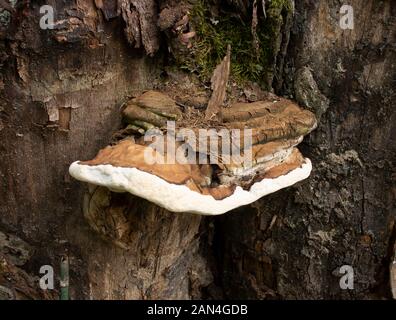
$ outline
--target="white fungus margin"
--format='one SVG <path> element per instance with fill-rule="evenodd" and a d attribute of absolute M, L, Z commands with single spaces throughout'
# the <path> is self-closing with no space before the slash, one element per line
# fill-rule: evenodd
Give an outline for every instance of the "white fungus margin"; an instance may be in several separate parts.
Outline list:
<path fill-rule="evenodd" d="M 139 197 L 146 199 L 172 212 L 188 212 L 203 215 L 217 215 L 222 214 L 238 207 L 252 203 L 264 196 L 294 184 L 299 181 L 306 179 L 310 174 L 312 167 L 311 161 L 306 157 L 302 166 L 291 171 L 287 174 L 273 179 L 266 178 L 253 184 L 249 191 L 245 190 L 238 185 L 232 195 L 221 200 L 217 200 L 210 195 L 203 195 L 190 189 L 184 185 L 179 185 L 170 183 L 154 175 L 135 168 L 115 167 L 109 164 L 92 166 L 79 164 L 79 161 L 72 163 L 69 169 L 70 174 L 75 178 L 82 181 L 106 187 L 115 192 L 128 192 Z"/>

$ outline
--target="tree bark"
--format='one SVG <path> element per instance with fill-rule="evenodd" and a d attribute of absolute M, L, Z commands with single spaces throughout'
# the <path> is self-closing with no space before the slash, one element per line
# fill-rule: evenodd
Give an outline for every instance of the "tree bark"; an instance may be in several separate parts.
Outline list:
<path fill-rule="evenodd" d="M 320 120 L 319 126 L 304 143 L 303 153 L 312 160 L 314 169 L 309 179 L 296 186 L 262 199 L 253 206 L 219 218 L 218 241 L 221 245 L 218 258 L 222 265 L 222 283 L 228 297 L 249 298 L 277 297 L 281 298 L 326 299 L 390 298 L 389 273 L 396 233 L 395 224 L 395 116 L 394 100 L 395 52 L 395 3 L 391 1 L 349 1 L 354 10 L 354 30 L 342 30 L 339 26 L 341 4 L 337 1 L 296 1 L 294 21 L 283 69 L 278 70 L 282 83 L 276 82 L 281 94 L 295 97 L 299 103 L 315 112 Z M 340 277 L 339 268 L 347 264 L 354 268 L 354 290 L 341 290 L 339 284 Z"/>
<path fill-rule="evenodd" d="M 40 30 L 39 4 L 20 0 L 10 18 L 1 20 L 0 44 L 0 259 L 7 262 L 7 269 L 0 267 L 0 297 L 57 299 L 55 292 L 43 292 L 37 284 L 41 265 L 52 265 L 58 278 L 61 256 L 68 255 L 70 265 L 70 295 L 72 299 L 120 299 L 281 298 L 390 298 L 389 269 L 396 237 L 395 214 L 395 113 L 392 105 L 395 97 L 395 5 L 393 1 L 351 0 L 355 21 L 353 30 L 342 30 L 339 25 L 341 3 L 337 1 L 295 0 L 294 14 L 283 13 L 273 61 L 271 83 L 276 93 L 296 99 L 301 105 L 315 112 L 320 120 L 318 129 L 305 139 L 302 152 L 313 161 L 314 171 L 308 180 L 220 217 L 201 217 L 196 215 L 171 213 L 141 199 L 125 194 L 119 195 L 102 188 L 90 188 L 68 176 L 68 167 L 72 161 L 89 159 L 110 142 L 112 133 L 119 128 L 121 119 L 120 108 L 128 98 L 156 86 L 166 63 L 165 37 L 158 31 L 156 20 L 163 1 L 118 1 L 118 8 L 109 1 L 67 1 L 53 0 L 47 2 L 56 9 L 56 24 L 54 30 Z M 355 272 L 354 290 L 341 290 L 338 269 L 343 265 L 351 265 Z M 84 214 L 87 197 L 95 207 L 94 215 Z M 13 275 L 13 282 L 3 277 L 6 272 Z"/>

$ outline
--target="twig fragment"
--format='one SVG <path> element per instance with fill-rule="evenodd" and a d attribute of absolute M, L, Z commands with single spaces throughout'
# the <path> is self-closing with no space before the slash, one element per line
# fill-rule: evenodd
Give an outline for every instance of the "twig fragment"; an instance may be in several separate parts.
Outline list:
<path fill-rule="evenodd" d="M 222 123 L 222 115 L 221 111 L 226 95 L 226 90 L 230 72 L 231 48 L 229 44 L 227 48 L 227 53 L 223 60 L 216 68 L 212 76 L 211 81 L 212 96 L 211 97 L 208 104 L 205 115 L 205 120 L 217 120 Z"/>

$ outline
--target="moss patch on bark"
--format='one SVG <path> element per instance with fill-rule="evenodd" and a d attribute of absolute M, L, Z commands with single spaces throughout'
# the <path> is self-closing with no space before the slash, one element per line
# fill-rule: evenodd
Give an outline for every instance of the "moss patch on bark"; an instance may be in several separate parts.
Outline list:
<path fill-rule="evenodd" d="M 264 17 L 262 8 L 258 8 L 256 33 L 257 45 L 252 31 L 252 11 L 245 17 L 239 14 L 237 8 L 231 6 L 227 9 L 231 12 L 216 14 L 208 0 L 196 0 L 193 4 L 190 14 L 190 21 L 197 34 L 188 55 L 176 58 L 180 67 L 191 72 L 196 72 L 203 81 L 208 81 L 213 70 L 225 55 L 228 44 L 232 46 L 231 69 L 231 78 L 240 84 L 246 81 L 253 81 L 268 88 L 268 78 L 273 74 L 274 62 L 280 46 L 279 35 L 286 14 L 292 10 L 292 4 L 290 0 L 274 0 L 266 4 L 266 17 Z"/>

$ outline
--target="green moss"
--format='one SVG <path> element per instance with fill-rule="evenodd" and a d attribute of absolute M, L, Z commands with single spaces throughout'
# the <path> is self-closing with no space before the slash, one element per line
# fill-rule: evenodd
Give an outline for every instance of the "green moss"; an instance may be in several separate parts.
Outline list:
<path fill-rule="evenodd" d="M 267 18 L 261 17 L 259 19 L 256 32 L 259 42 L 259 52 L 256 51 L 253 40 L 251 21 L 251 16 L 245 21 L 236 14 L 234 15 L 229 14 L 215 18 L 219 21 L 216 24 L 211 21 L 210 6 L 208 0 L 195 0 L 191 15 L 191 22 L 197 34 L 197 35 L 188 56 L 179 57 L 179 65 L 186 70 L 197 72 L 203 81 L 208 81 L 215 67 L 225 55 L 228 44 L 232 47 L 231 77 L 238 83 L 242 83 L 247 80 L 253 81 L 267 86 L 267 76 L 273 72 L 272 68 L 274 59 L 278 49 L 277 39 L 283 22 L 282 12 L 291 10 L 291 5 L 289 0 L 272 0 L 267 7 Z"/>

